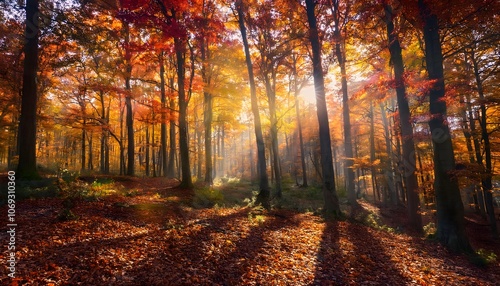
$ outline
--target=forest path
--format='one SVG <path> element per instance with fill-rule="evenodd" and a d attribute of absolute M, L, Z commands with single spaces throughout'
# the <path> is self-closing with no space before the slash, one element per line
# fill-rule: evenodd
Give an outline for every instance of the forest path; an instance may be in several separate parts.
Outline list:
<path fill-rule="evenodd" d="M 57 219 L 63 207 L 63 199 L 51 198 L 19 201 L 16 207 L 18 230 L 16 242 L 18 260 L 16 277 L 18 285 L 495 285 L 500 279 L 500 266 L 497 262 L 486 268 L 480 268 L 470 263 L 466 257 L 452 254 L 434 242 L 414 236 L 381 230 L 352 221 L 326 221 L 316 215 L 286 210 L 266 211 L 244 207 L 193 208 L 190 203 L 194 192 L 174 188 L 176 182 L 162 179 L 114 178 L 115 182 L 122 184 L 129 195 L 108 195 L 92 201 L 80 200 L 72 210 L 78 216 L 79 220 L 61 221 Z M 7 241 L 6 231 L 2 229 L 0 241 Z M 0 267 L 2 277 L 6 277 L 7 267 Z M 0 284 L 8 285 L 10 279 L 0 278 Z M 0 207 L 0 213 L 7 213 L 6 205 Z M 0 256 L 1 265 L 6 265 L 5 256 Z"/>

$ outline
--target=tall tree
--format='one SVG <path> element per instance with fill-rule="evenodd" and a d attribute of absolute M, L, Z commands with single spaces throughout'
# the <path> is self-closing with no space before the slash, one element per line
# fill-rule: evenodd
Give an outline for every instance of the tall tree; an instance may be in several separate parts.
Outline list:
<path fill-rule="evenodd" d="M 491 149 L 490 136 L 487 125 L 488 123 L 483 82 L 479 65 L 473 48 L 471 49 L 470 58 L 472 65 L 478 94 L 480 101 L 480 116 L 479 121 L 481 129 L 481 136 L 484 146 L 484 165 L 482 159 L 480 163 L 484 168 L 484 177 L 482 180 L 482 185 L 485 204 L 489 219 L 493 236 L 498 238 L 498 232 L 493 203 L 492 184 L 493 169 L 492 168 L 492 153 Z"/>
<path fill-rule="evenodd" d="M 411 121 L 411 116 L 406 91 L 404 79 L 404 66 L 399 39 L 395 30 L 393 21 L 394 15 L 393 10 L 388 0 L 384 0 L 383 4 L 385 13 L 385 20 L 387 28 L 387 32 L 391 62 L 394 68 L 395 82 L 395 87 L 400 121 L 401 135 L 402 139 L 403 163 L 406 167 L 404 176 L 407 195 L 407 204 L 409 221 L 413 228 L 419 231 L 422 231 L 422 220 L 419 212 L 420 204 L 418 193 L 418 185 L 416 173 L 416 169 L 413 162 L 416 162 L 415 151 L 415 147 L 413 139 L 413 127 Z"/>
<path fill-rule="evenodd" d="M 464 210 L 460 194 L 458 179 L 452 172 L 455 168 L 455 163 L 454 154 L 450 131 L 447 121 L 447 107 L 445 99 L 444 101 L 445 91 L 442 48 L 440 40 L 438 18 L 427 1 L 419 0 L 418 5 L 420 16 L 424 24 L 423 28 L 425 48 L 425 58 L 428 77 L 432 84 L 429 91 L 431 117 L 429 123 L 432 139 L 434 155 L 433 154 L 435 180 L 434 185 L 436 198 L 437 212 L 437 231 L 436 235 L 439 241 L 449 248 L 456 251 L 472 252 L 472 248 L 466 235 L 464 221 Z"/>
<path fill-rule="evenodd" d="M 193 184 L 191 174 L 189 155 L 187 109 L 189 101 L 189 97 L 186 93 L 185 86 L 185 80 L 187 47 L 188 43 L 186 26 L 181 23 L 183 17 L 187 15 L 180 10 L 184 6 L 178 3 L 173 3 L 161 1 L 156 1 L 164 17 L 169 30 L 165 32 L 174 39 L 174 47 L 176 59 L 177 82 L 177 86 L 179 110 L 179 142 L 181 166 L 181 182 L 180 187 L 187 188 L 192 188 Z M 192 69 L 192 76 L 194 72 Z"/>
<path fill-rule="evenodd" d="M 168 161 L 167 154 L 167 119 L 166 115 L 167 109 L 167 99 L 165 87 L 165 72 L 164 55 L 164 51 L 160 51 L 158 56 L 160 68 L 160 83 L 161 105 L 161 126 L 160 143 L 161 161 L 161 165 L 163 173 L 163 176 L 167 176 Z"/>
<path fill-rule="evenodd" d="M 238 18 L 239 28 L 242 36 L 249 79 L 251 94 L 251 107 L 254 118 L 254 122 L 257 148 L 257 160 L 259 180 L 259 193 L 257 197 L 256 203 L 262 205 L 267 208 L 269 207 L 269 200 L 270 194 L 266 163 L 264 139 L 263 139 L 261 123 L 256 92 L 256 86 L 254 77 L 253 68 L 246 30 L 244 19 L 244 6 L 242 0 L 235 0 L 235 6 Z"/>
<path fill-rule="evenodd" d="M 316 100 L 317 115 L 319 126 L 319 134 L 321 158 L 321 165 L 323 185 L 324 206 L 324 210 L 327 215 L 338 215 L 341 213 L 337 193 L 336 194 L 333 164 L 329 123 L 327 107 L 325 97 L 325 87 L 323 73 L 321 54 L 321 44 L 319 38 L 316 20 L 315 9 L 315 0 L 306 0 L 307 17 L 309 26 L 309 39 L 311 44 L 313 72 Z"/>
<path fill-rule="evenodd" d="M 344 40 L 342 35 L 343 25 L 339 22 L 341 21 L 340 0 L 332 0 L 331 6 L 332 10 L 334 26 L 335 54 L 339 63 L 341 74 L 341 85 L 342 93 L 343 115 L 344 139 L 345 162 L 347 190 L 348 202 L 355 208 L 357 205 L 354 179 L 355 181 L 355 176 L 353 166 L 353 149 L 351 131 L 348 88 L 347 81 L 345 48 L 343 50 L 343 44 Z M 347 15 L 345 15 L 343 19 L 347 19 Z M 346 14 L 348 13 L 348 9 L 346 8 Z"/>
<path fill-rule="evenodd" d="M 302 85 L 300 87 L 299 84 L 298 74 L 297 67 L 298 61 L 300 57 L 296 54 L 292 54 L 291 59 L 292 57 L 292 64 L 291 62 L 293 80 L 292 86 L 294 95 L 295 103 L 295 108 L 297 125 L 297 129 L 299 140 L 300 159 L 301 163 L 302 175 L 302 187 L 308 187 L 305 152 L 304 148 L 304 144 L 302 128 L 302 124 L 300 116 L 299 99 L 299 92 Z"/>
<path fill-rule="evenodd" d="M 133 117 L 132 98 L 131 81 L 132 65 L 131 61 L 132 59 L 130 41 L 130 27 L 128 22 L 124 21 L 123 23 L 124 27 L 125 41 L 125 56 L 124 58 L 125 70 L 124 74 L 125 78 L 125 89 L 126 93 L 125 95 L 126 117 L 127 141 L 127 169 L 126 174 L 130 176 L 134 176 L 135 172 L 135 145 L 134 136 Z"/>
<path fill-rule="evenodd" d="M 18 135 L 18 142 L 19 163 L 17 169 L 17 174 L 18 178 L 36 178 L 39 176 L 36 168 L 36 134 L 37 130 L 36 126 L 37 108 L 37 103 L 38 99 L 37 92 L 38 49 L 39 35 L 39 10 L 38 0 L 26 0 L 26 7 L 25 36 L 24 57 L 25 55 L 24 64 L 22 96 L 21 110 Z"/>

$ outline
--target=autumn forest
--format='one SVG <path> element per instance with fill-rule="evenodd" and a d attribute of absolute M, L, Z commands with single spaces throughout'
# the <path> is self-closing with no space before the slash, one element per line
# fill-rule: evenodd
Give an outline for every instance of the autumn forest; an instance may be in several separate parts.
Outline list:
<path fill-rule="evenodd" d="M 498 228 L 500 219 L 500 2 L 493 0 L 466 1 L 388 0 L 70 0 L 0 1 L 0 215 L 2 219 L 0 285 L 496 285 L 500 277 L 500 241 Z"/>

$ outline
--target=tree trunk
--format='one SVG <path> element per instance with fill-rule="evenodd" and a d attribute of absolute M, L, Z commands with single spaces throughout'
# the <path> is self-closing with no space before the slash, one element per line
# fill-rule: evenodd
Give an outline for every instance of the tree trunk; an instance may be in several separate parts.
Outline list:
<path fill-rule="evenodd" d="M 93 137 L 93 133 L 92 130 L 88 136 L 89 143 L 88 144 L 88 150 L 89 154 L 88 159 L 88 167 L 87 169 L 91 171 L 93 170 L 93 143 L 92 145 Z"/>
<path fill-rule="evenodd" d="M 206 66 L 207 56 L 209 59 L 209 51 L 208 46 L 206 46 L 204 42 L 202 42 L 201 49 L 202 64 L 203 64 L 201 72 L 202 77 L 204 84 L 204 100 L 203 104 L 204 108 L 203 112 L 204 116 L 204 129 L 205 135 L 204 139 L 205 155 L 205 175 L 204 180 L 206 184 L 211 185 L 213 184 L 212 152 L 212 133 L 213 111 L 213 99 L 211 94 L 208 90 L 210 83 L 210 78 L 207 73 Z"/>
<path fill-rule="evenodd" d="M 184 79 L 185 81 L 185 44 L 180 38 L 175 38 L 174 43 L 176 52 L 177 66 L 177 78 L 179 109 L 179 144 L 180 150 L 181 172 L 181 182 L 180 187 L 191 189 L 193 186 L 191 175 L 189 156 L 188 131 L 187 116 L 187 111 L 188 101 L 186 97 Z"/>
<path fill-rule="evenodd" d="M 483 165 L 482 161 L 480 162 L 484 168 L 484 176 L 482 180 L 482 185 L 486 209 L 489 219 L 492 233 L 495 238 L 499 238 L 493 204 L 492 177 L 492 168 L 491 147 L 487 125 L 487 117 L 483 85 L 483 81 L 481 79 L 480 73 L 477 61 L 473 51 L 471 57 L 477 89 L 480 101 L 480 106 L 481 114 L 480 118 L 481 136 L 484 143 L 484 154 L 485 164 Z"/>
<path fill-rule="evenodd" d="M 472 141 L 474 148 L 473 147 L 476 161 L 480 164 L 482 164 L 482 157 L 480 143 L 477 135 L 476 134 L 476 125 L 475 121 L 474 114 L 471 107 L 471 98 L 469 94 L 466 94 L 466 112 L 468 116 L 470 130 L 472 137 Z M 478 201 L 479 211 L 482 216 L 486 216 L 486 213 L 483 194 L 480 186 L 476 186 L 475 189 L 476 195 L 477 193 Z"/>
<path fill-rule="evenodd" d="M 377 193 L 378 200 L 381 201 L 380 192 L 379 185 L 378 187 L 377 172 L 374 163 L 376 159 L 375 144 L 375 139 L 374 120 L 374 116 L 373 103 L 371 99 L 370 102 L 370 155 L 370 164 L 371 162 L 370 171 L 372 179 L 372 186 L 374 194 Z M 383 197 L 384 201 L 385 204 L 385 197 Z"/>
<path fill-rule="evenodd" d="M 429 124 L 432 136 L 434 155 L 433 157 L 435 180 L 434 184 L 436 196 L 437 212 L 437 239 L 446 246 L 455 251 L 473 252 L 473 251 L 465 232 L 464 219 L 464 210 L 460 194 L 458 182 L 458 178 L 450 173 L 455 169 L 455 162 L 453 149 L 449 127 L 446 122 L 446 103 L 444 99 L 445 89 L 443 67 L 443 59 L 439 33 L 438 17 L 431 12 L 424 0 L 418 0 L 420 14 L 424 23 L 423 31 L 424 29 L 425 52 L 426 64 L 429 80 L 435 81 L 433 85 L 429 90 L 431 118 Z"/>
<path fill-rule="evenodd" d="M 169 145 L 168 164 L 166 172 L 167 172 L 167 177 L 170 178 L 175 178 L 175 167 L 176 143 L 176 132 L 175 127 L 176 129 L 174 117 L 170 116 L 169 125 Z M 169 109 L 173 111 L 175 107 L 175 103 L 173 98 L 172 97 L 169 101 Z M 173 79 L 171 79 L 171 84 L 173 84 Z"/>
<path fill-rule="evenodd" d="M 145 147 L 145 174 L 148 178 L 150 174 L 150 144 L 149 131 L 149 127 L 146 122 L 145 136 L 146 138 Z"/>
<path fill-rule="evenodd" d="M 293 59 L 293 75 L 294 79 L 293 84 L 295 103 L 295 107 L 297 124 L 299 141 L 300 157 L 302 172 L 302 187 L 308 187 L 307 176 L 306 164 L 305 159 L 305 154 L 303 140 L 302 125 L 300 115 L 299 101 L 298 97 L 299 95 L 299 91 L 297 79 L 297 66 L 296 68 L 297 61 L 295 57 Z"/>
<path fill-rule="evenodd" d="M 86 134 L 85 129 L 82 129 L 81 138 L 81 167 L 80 169 L 82 172 L 85 171 L 86 165 Z M 84 121 L 83 126 L 85 126 L 85 118 Z"/>
<path fill-rule="evenodd" d="M 135 159 L 134 161 L 135 153 L 134 134 L 133 121 L 132 98 L 130 81 L 131 79 L 132 66 L 131 61 L 131 51 L 129 45 L 130 37 L 129 24 L 124 22 L 125 44 L 125 85 L 126 93 L 125 97 L 126 115 L 127 142 L 127 169 L 126 174 L 129 176 L 134 176 L 135 172 Z"/>
<path fill-rule="evenodd" d="M 389 128 L 389 124 L 386 113 L 384 104 L 380 103 L 379 105 L 384 131 L 385 144 L 386 148 L 386 152 L 388 157 L 387 168 L 385 172 L 385 176 L 389 193 L 389 198 L 392 205 L 395 206 L 398 204 L 397 191 L 395 176 L 393 169 L 394 163 L 393 165 L 393 160 L 392 143 L 391 134 Z"/>
<path fill-rule="evenodd" d="M 334 29 L 335 45 L 335 53 L 338 60 L 341 72 L 341 80 L 343 111 L 344 142 L 345 154 L 345 160 L 346 178 L 348 202 L 354 207 L 358 206 L 356 198 L 355 187 L 354 181 L 355 177 L 353 167 L 353 154 L 351 130 L 349 107 L 349 101 L 345 60 L 345 55 L 343 50 L 342 52 L 342 38 L 340 30 L 340 20 L 339 1 L 335 0 L 333 2 L 333 10 L 335 30 Z"/>
<path fill-rule="evenodd" d="M 268 76 L 268 74 L 264 75 L 265 79 L 266 92 L 268 99 L 269 105 L 270 121 L 271 125 L 270 129 L 271 141 L 271 148 L 272 152 L 273 164 L 272 164 L 275 182 L 275 195 L 278 199 L 282 197 L 282 179 L 280 161 L 278 137 L 276 109 L 276 102 L 275 85 L 276 81 L 274 67 L 271 67 L 272 71 L 272 85 Z"/>
<path fill-rule="evenodd" d="M 167 176 L 168 163 L 167 160 L 167 121 L 166 116 L 167 108 L 166 103 L 167 105 L 167 100 L 165 86 L 165 76 L 164 57 L 164 53 L 162 50 L 159 55 L 160 73 L 160 82 L 161 104 L 161 133 L 160 137 L 161 159 L 161 165 L 163 172 L 163 176 Z M 154 137 L 153 140 L 154 143 Z"/>
<path fill-rule="evenodd" d="M 420 213 L 420 203 L 418 193 L 418 183 L 415 171 L 416 165 L 415 149 L 413 139 L 413 130 L 409 106 L 406 94 L 404 79 L 404 67 L 400 44 L 397 35 L 394 31 L 392 7 L 385 2 L 384 7 L 386 19 L 387 31 L 389 42 L 389 48 L 394 69 L 397 99 L 400 121 L 403 157 L 402 162 L 404 169 L 404 177 L 407 194 L 407 203 L 409 220 L 412 227 L 418 231 L 422 231 L 422 221 Z M 442 72 L 440 78 L 442 81 Z M 442 58 L 440 63 L 442 66 Z M 439 37 L 436 39 L 439 41 Z"/>
<path fill-rule="evenodd" d="M 246 62 L 249 78 L 251 93 L 251 107 L 254 118 L 254 122 L 257 148 L 259 184 L 259 193 L 256 200 L 256 204 L 261 204 L 266 208 L 270 208 L 269 200 L 270 194 L 266 163 L 264 139 L 263 138 L 257 98 L 256 91 L 256 87 L 254 78 L 253 69 L 248 41 L 247 39 L 246 28 L 244 22 L 244 16 L 242 0 L 237 0 L 235 4 L 238 16 L 239 26 L 244 46 Z"/>
<path fill-rule="evenodd" d="M 37 103 L 38 99 L 36 77 L 37 79 L 38 61 L 39 21 L 38 0 L 26 0 L 26 21 L 25 34 L 23 83 L 21 109 L 18 133 L 18 147 L 19 162 L 16 173 L 17 179 L 33 179 L 39 177 L 36 166 L 36 131 Z"/>
<path fill-rule="evenodd" d="M 325 96 L 325 88 L 321 56 L 321 46 L 318 34 L 315 12 L 315 4 L 314 0 L 306 0 L 307 17 L 309 26 L 309 38 L 312 50 L 312 58 L 314 83 L 316 96 L 317 118 L 318 116 L 321 160 L 323 188 L 323 194 L 325 203 L 324 210 L 327 215 L 338 215 L 341 213 L 338 199 L 335 187 L 334 174 L 331 146 L 330 132 L 328 114 Z"/>
<path fill-rule="evenodd" d="M 151 143 L 150 141 L 151 147 L 151 155 L 152 167 L 153 177 L 157 177 L 157 164 L 155 148 L 155 125 L 153 122 L 152 126 L 152 130 Z M 160 169 L 162 166 L 162 162 L 158 162 Z M 162 157 L 162 154 L 160 149 L 159 152 L 159 157 Z"/>

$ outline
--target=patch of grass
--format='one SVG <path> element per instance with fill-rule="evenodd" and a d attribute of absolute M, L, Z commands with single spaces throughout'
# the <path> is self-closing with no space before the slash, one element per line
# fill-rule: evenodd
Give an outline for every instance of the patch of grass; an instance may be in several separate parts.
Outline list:
<path fill-rule="evenodd" d="M 257 186 L 253 185 L 248 181 L 230 178 L 226 184 L 219 185 L 213 187 L 222 193 L 224 200 L 221 204 L 228 207 L 232 207 L 244 205 L 248 205 L 251 200 L 256 197 L 257 193 L 253 194 L 255 193 Z"/>
<path fill-rule="evenodd" d="M 324 203 L 323 198 L 322 187 L 313 185 L 308 187 L 299 187 L 292 185 L 284 185 L 283 189 L 282 196 L 278 203 L 279 207 L 289 209 L 295 210 L 301 212 L 318 212 Z"/>
<path fill-rule="evenodd" d="M 384 224 L 380 215 L 372 211 L 371 211 L 364 209 L 364 210 L 357 214 L 354 218 L 354 220 L 359 222 L 362 224 L 372 228 L 384 231 L 390 233 L 396 233 L 400 232 L 399 230 L 395 229 Z"/>
<path fill-rule="evenodd" d="M 490 265 L 495 263 L 497 260 L 497 256 L 494 252 L 486 250 L 482 248 L 479 248 L 474 255 L 470 256 L 469 261 L 473 264 L 480 267 L 486 267 Z"/>
<path fill-rule="evenodd" d="M 261 206 L 255 206 L 257 207 L 253 207 L 251 211 L 249 211 L 248 216 L 249 221 L 253 224 L 259 225 L 263 224 L 266 220 L 266 216 L 264 214 L 266 210 Z"/>
<path fill-rule="evenodd" d="M 199 188 L 195 189 L 193 201 L 192 203 L 195 208 L 210 208 L 223 203 L 224 201 L 224 196 L 220 190 L 210 187 L 201 187 L 203 188 Z"/>
<path fill-rule="evenodd" d="M 58 196 L 59 192 L 56 186 L 36 187 L 32 187 L 27 186 L 23 187 L 19 187 L 16 191 L 16 196 L 17 200 L 30 199 L 53 198 Z"/>

